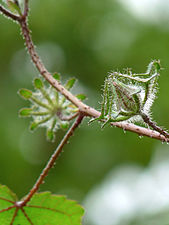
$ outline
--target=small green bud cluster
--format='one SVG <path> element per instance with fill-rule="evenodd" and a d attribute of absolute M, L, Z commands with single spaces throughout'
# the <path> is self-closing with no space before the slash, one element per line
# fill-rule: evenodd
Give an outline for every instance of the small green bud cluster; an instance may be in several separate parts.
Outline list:
<path fill-rule="evenodd" d="M 30 108 L 24 108 L 19 111 L 19 115 L 23 117 L 32 117 L 33 121 L 30 126 L 30 130 L 33 131 L 40 126 L 47 128 L 46 136 L 49 141 L 55 141 L 55 132 L 59 129 L 68 129 L 70 120 L 72 120 L 78 111 L 78 108 L 76 107 L 70 102 L 54 88 L 51 86 L 43 84 L 45 83 L 41 79 L 37 78 L 34 81 L 35 93 L 30 90 L 23 88 L 19 90 L 19 95 L 26 100 L 28 100 L 32 103 Z M 65 83 L 64 87 L 69 90 L 74 86 L 76 79 L 72 78 Z M 52 76 L 60 83 L 60 75 L 56 73 Z M 75 96 L 81 100 L 84 100 L 85 98 L 84 94 L 80 94 Z"/>

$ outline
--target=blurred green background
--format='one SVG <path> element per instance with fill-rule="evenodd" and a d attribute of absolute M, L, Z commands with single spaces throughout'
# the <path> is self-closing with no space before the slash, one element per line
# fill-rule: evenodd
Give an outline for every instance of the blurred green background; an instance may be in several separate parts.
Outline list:
<path fill-rule="evenodd" d="M 40 54 L 49 71 L 53 72 L 57 71 L 61 73 L 63 80 L 73 76 L 78 79 L 74 93 L 84 92 L 88 97 L 86 103 L 98 109 L 100 108 L 99 101 L 101 101 L 101 90 L 106 74 L 112 70 L 121 70 L 128 67 L 139 73 L 144 72 L 151 59 L 160 59 L 163 69 L 159 82 L 160 91 L 153 107 L 153 118 L 162 126 L 169 127 L 169 121 L 168 117 L 169 109 L 168 99 L 169 91 L 169 6 L 166 0 L 150 6 L 144 0 L 142 5 L 134 5 L 134 1 L 110 0 L 47 0 L 30 1 L 30 9 L 29 23 L 37 50 Z M 18 109 L 29 105 L 18 96 L 17 92 L 20 87 L 32 88 L 32 79 L 38 75 L 25 50 L 23 39 L 20 35 L 20 30 L 19 26 L 1 15 L 0 20 L 0 109 L 0 183 L 8 186 L 20 197 L 24 196 L 32 186 L 50 156 L 65 133 L 58 131 L 55 144 L 47 143 L 45 137 L 45 130 L 39 129 L 34 133 L 29 132 L 29 119 L 18 118 Z M 102 182 L 106 174 L 118 167 L 125 165 L 137 165 L 147 168 L 157 148 L 163 148 L 159 141 L 144 137 L 140 139 L 138 135 L 108 126 L 103 130 L 95 122 L 88 127 L 86 119 L 64 150 L 61 156 L 41 187 L 40 191 L 49 190 L 54 193 L 67 195 L 69 199 L 74 199 L 82 203 L 91 189 Z"/>

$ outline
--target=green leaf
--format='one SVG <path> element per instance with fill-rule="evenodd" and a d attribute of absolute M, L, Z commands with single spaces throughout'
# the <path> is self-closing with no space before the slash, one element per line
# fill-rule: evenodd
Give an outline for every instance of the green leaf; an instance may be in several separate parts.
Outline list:
<path fill-rule="evenodd" d="M 32 122 L 30 126 L 30 130 L 33 131 L 38 127 L 39 123 L 35 122 Z"/>
<path fill-rule="evenodd" d="M 42 83 L 41 79 L 37 78 L 34 80 L 34 84 L 35 88 L 40 89 L 44 87 L 43 82 Z"/>
<path fill-rule="evenodd" d="M 23 88 L 19 90 L 19 92 L 20 96 L 24 98 L 25 99 L 30 99 L 32 95 L 32 92 L 30 90 Z"/>
<path fill-rule="evenodd" d="M 27 203 L 27 205 L 20 208 L 17 208 L 15 203 L 17 199 L 16 195 L 14 194 L 5 186 L 0 185 L 0 224 L 5 225 L 13 224 L 28 225 L 32 224 L 41 225 L 81 225 L 82 217 L 84 213 L 84 209 L 74 201 L 68 200 L 65 196 L 61 196 L 53 195 L 49 192 L 38 193 L 33 196 L 30 202 Z M 17 216 L 16 214 L 17 211 Z"/>
<path fill-rule="evenodd" d="M 83 94 L 79 94 L 75 96 L 77 97 L 77 98 L 82 101 L 86 99 L 86 96 Z"/>
<path fill-rule="evenodd" d="M 12 203 L 17 201 L 17 198 L 15 194 L 11 192 L 9 188 L 5 186 L 1 185 L 0 186 L 0 224 L 7 225 L 9 225 L 13 217 L 13 213 L 15 212 L 15 209 L 10 209 L 12 210 L 6 211 L 1 213 L 1 210 L 5 209 L 13 205 L 14 204 Z"/>
<path fill-rule="evenodd" d="M 65 88 L 68 90 L 70 90 L 73 86 L 75 83 L 76 79 L 75 78 L 71 78 L 73 79 L 68 80 L 66 84 L 65 83 Z"/>
<path fill-rule="evenodd" d="M 19 113 L 20 116 L 26 117 L 30 116 L 33 111 L 31 108 L 24 108 L 20 110 Z"/>
<path fill-rule="evenodd" d="M 61 78 L 60 74 L 56 73 L 54 73 L 53 77 L 58 81 L 62 80 L 61 79 Z"/>
<path fill-rule="evenodd" d="M 46 134 L 47 140 L 53 142 L 55 138 L 55 135 L 53 130 L 47 130 Z"/>

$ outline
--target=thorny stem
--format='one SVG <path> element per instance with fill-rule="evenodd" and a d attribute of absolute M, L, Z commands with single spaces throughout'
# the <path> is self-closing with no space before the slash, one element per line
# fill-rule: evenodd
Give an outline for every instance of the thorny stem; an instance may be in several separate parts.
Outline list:
<path fill-rule="evenodd" d="M 26 18 L 28 15 L 29 9 L 28 4 L 28 0 L 24 0 L 24 12 L 23 16 Z"/>
<path fill-rule="evenodd" d="M 145 136 L 159 140 L 163 142 L 169 142 L 169 138 L 166 138 L 165 136 L 158 132 L 157 131 L 146 128 L 139 126 L 138 126 L 134 124 L 123 122 L 115 122 L 111 123 L 111 125 L 116 127 L 121 128 L 125 131 L 129 131 L 135 133 L 136 133 L 140 136 Z"/>
<path fill-rule="evenodd" d="M 43 63 L 37 53 L 34 46 L 27 23 L 28 9 L 28 0 L 25 0 L 25 7 L 23 16 L 18 17 L 7 10 L 2 6 L 0 4 L 0 12 L 1 12 L 8 17 L 16 21 L 20 24 L 23 36 L 25 40 L 26 46 L 34 64 L 40 73 L 56 90 L 66 97 L 66 99 L 70 101 L 82 112 L 87 116 L 93 117 L 95 118 L 100 116 L 100 112 L 82 102 L 73 95 L 66 89 L 56 80 L 53 77 L 48 71 L 45 67 Z M 158 132 L 129 123 L 123 122 L 114 122 L 116 123 L 111 123 L 111 125 L 121 128 L 124 130 L 127 130 L 138 134 L 141 136 L 146 136 L 160 140 L 165 142 L 169 142 L 169 139 L 165 137 L 165 136 Z"/>
<path fill-rule="evenodd" d="M 18 23 L 20 23 L 23 36 L 24 37 L 27 48 L 30 55 L 34 64 L 40 73 L 57 91 L 61 93 L 65 96 L 67 100 L 71 101 L 76 107 L 78 107 L 81 112 L 85 112 L 86 115 L 94 117 L 93 116 L 93 114 L 96 118 L 98 116 L 98 112 L 94 109 L 90 107 L 83 103 L 73 95 L 66 89 L 56 80 L 53 77 L 48 71 L 45 67 L 41 60 L 36 51 L 33 43 L 31 38 L 29 28 L 28 28 L 26 20 L 24 18 Z"/>
<path fill-rule="evenodd" d="M 169 133 L 168 133 L 160 127 L 155 124 L 155 122 L 151 121 L 151 120 L 146 114 L 142 114 L 142 117 L 145 123 L 147 124 L 155 130 L 166 137 L 167 138 L 169 138 Z"/>
<path fill-rule="evenodd" d="M 82 121 L 85 116 L 96 117 L 100 117 L 100 112 L 82 102 L 66 89 L 56 80 L 53 77 L 48 71 L 41 60 L 36 51 L 31 37 L 29 27 L 28 29 L 27 19 L 29 10 L 28 3 L 29 0 L 24 0 L 24 11 L 23 15 L 19 16 L 12 13 L 6 9 L 0 4 L 0 12 L 9 18 L 13 19 L 13 20 L 18 22 L 21 26 L 22 34 L 25 40 L 26 46 L 33 62 L 40 74 L 59 92 L 64 95 L 66 99 L 73 103 L 79 110 L 78 116 L 76 120 L 72 126 L 68 131 L 55 151 L 49 160 L 46 166 L 41 173 L 33 187 L 23 201 L 19 202 L 16 202 L 14 206 L 11 206 L 11 208 L 16 207 L 16 210 L 13 218 L 12 223 L 17 214 L 18 209 L 21 208 L 27 204 L 35 193 L 37 192 L 41 184 L 42 184 L 50 169 L 53 167 L 56 160 L 59 156 L 64 146 L 68 140 L 73 134 L 75 130 L 79 125 Z M 115 122 L 110 124 L 112 125 L 121 128 L 124 130 L 128 130 L 136 133 L 142 136 L 147 136 L 153 138 L 158 139 L 162 141 L 169 142 L 169 134 L 164 131 L 153 122 L 145 115 L 143 115 L 143 120 L 153 128 L 154 130 L 149 129 L 137 126 L 133 124 L 121 122 Z"/>
<path fill-rule="evenodd" d="M 26 197 L 22 202 L 20 205 L 20 207 L 24 206 L 29 202 L 32 197 L 37 191 L 38 190 L 40 185 L 42 184 L 44 179 L 47 175 L 50 169 L 53 167 L 56 160 L 59 156 L 64 146 L 68 141 L 68 140 L 73 134 L 75 130 L 80 124 L 85 116 L 84 113 L 79 112 L 79 115 L 76 120 L 72 126 L 68 131 L 55 151 L 49 160 L 46 166 L 43 170 L 41 174 L 37 180 L 35 184 Z"/>

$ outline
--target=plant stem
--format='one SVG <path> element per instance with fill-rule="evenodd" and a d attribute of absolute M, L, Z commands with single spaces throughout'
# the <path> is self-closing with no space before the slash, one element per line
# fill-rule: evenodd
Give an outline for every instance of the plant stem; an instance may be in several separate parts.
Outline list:
<path fill-rule="evenodd" d="M 84 114 L 80 112 L 78 117 L 72 126 L 68 131 L 55 151 L 49 160 L 47 164 L 40 175 L 33 187 L 30 191 L 29 193 L 24 200 L 20 203 L 20 207 L 25 206 L 30 200 L 34 194 L 38 191 L 39 187 L 43 182 L 44 179 L 47 175 L 50 169 L 53 167 L 56 160 L 59 156 L 64 146 L 67 142 L 68 140 L 73 134 L 75 130 L 80 124 L 85 115 Z"/>
<path fill-rule="evenodd" d="M 168 133 L 160 127 L 155 124 L 155 122 L 151 121 L 151 120 L 146 114 L 142 114 L 142 117 L 145 123 L 147 124 L 155 130 L 167 138 L 169 138 L 169 133 Z"/>
<path fill-rule="evenodd" d="M 147 136 L 147 137 L 159 140 L 163 142 L 169 142 L 169 138 L 166 138 L 165 136 L 158 132 L 157 131 L 146 128 L 139 126 L 136 125 L 131 123 L 121 122 L 115 122 L 111 123 L 111 125 L 116 127 L 121 128 L 125 131 L 129 131 L 137 134 L 140 136 Z"/>
<path fill-rule="evenodd" d="M 29 10 L 28 3 L 29 0 L 24 0 L 24 12 L 23 16 L 26 18 L 28 14 Z"/>
<path fill-rule="evenodd" d="M 40 58 L 36 52 L 35 49 L 33 42 L 31 38 L 29 29 L 25 20 L 20 22 L 20 24 L 22 29 L 22 33 L 25 39 L 25 42 L 33 62 L 40 73 L 53 87 L 66 97 L 66 99 L 70 101 L 76 106 L 79 108 L 79 111 L 83 112 L 87 115 L 85 116 L 95 117 L 93 118 L 98 117 L 100 116 L 100 112 L 99 112 L 93 108 L 83 103 L 73 95 L 66 89 L 56 80 L 53 77 L 47 70 L 44 65 L 40 59 Z M 169 141 L 164 135 L 164 137 L 158 133 L 151 131 L 153 130 L 143 128 L 132 124 L 121 122 L 116 122 L 114 123 L 110 123 L 114 126 L 122 128 L 125 130 L 129 130 L 133 132 L 137 133 L 140 135 L 147 136 L 164 141 Z"/>
<path fill-rule="evenodd" d="M 25 0 L 25 5 L 24 14 L 20 17 L 13 14 L 7 10 L 0 4 L 0 12 L 8 17 L 12 19 L 20 24 L 22 32 L 22 34 L 25 40 L 26 46 L 34 64 L 42 76 L 59 92 L 63 95 L 64 95 L 66 99 L 73 103 L 77 108 L 87 116 L 89 116 L 95 118 L 100 116 L 100 112 L 82 102 L 73 95 L 66 89 L 56 80 L 53 77 L 48 71 L 45 67 L 37 53 L 34 46 L 27 23 L 28 9 L 28 0 Z M 141 136 L 146 136 L 166 142 L 169 142 L 169 138 L 166 138 L 166 135 L 161 135 L 160 131 L 156 132 L 152 130 L 138 126 L 135 125 L 131 123 L 121 122 L 113 122 L 115 123 L 111 123 L 111 125 L 136 133 Z"/>
<path fill-rule="evenodd" d="M 25 18 L 23 18 L 23 19 L 19 21 L 24 39 L 25 39 L 26 46 L 34 64 L 41 75 L 59 92 L 64 95 L 66 99 L 70 101 L 77 107 L 78 107 L 81 112 L 85 112 L 86 115 L 91 116 L 97 117 L 99 113 L 94 109 L 87 105 L 82 102 L 75 96 L 64 87 L 60 84 L 60 82 L 55 79 L 48 71 L 42 62 L 36 51 L 30 34 L 30 30 L 29 29 Z"/>

